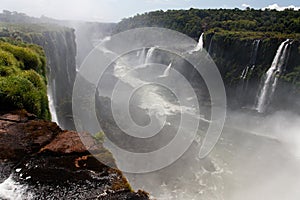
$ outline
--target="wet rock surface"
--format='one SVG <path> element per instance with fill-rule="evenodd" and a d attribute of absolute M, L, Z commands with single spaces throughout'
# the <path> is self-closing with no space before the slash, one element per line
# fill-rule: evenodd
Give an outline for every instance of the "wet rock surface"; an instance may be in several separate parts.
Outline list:
<path fill-rule="evenodd" d="M 27 192 L 32 194 L 32 199 L 123 199 L 140 200 L 149 199 L 148 194 L 142 191 L 133 192 L 128 182 L 121 172 L 116 168 L 112 168 L 105 165 L 98 161 L 89 151 L 93 152 L 93 154 L 111 164 L 111 166 L 115 166 L 115 162 L 110 152 L 105 149 L 102 145 L 93 139 L 89 133 L 79 133 L 72 131 L 63 131 L 54 123 L 36 119 L 36 117 L 24 111 L 17 111 L 13 112 L 0 114 L 0 168 L 1 172 L 0 179 L 0 184 L 11 175 L 15 181 L 27 187 Z M 85 140 L 86 146 L 82 144 L 80 137 Z"/>

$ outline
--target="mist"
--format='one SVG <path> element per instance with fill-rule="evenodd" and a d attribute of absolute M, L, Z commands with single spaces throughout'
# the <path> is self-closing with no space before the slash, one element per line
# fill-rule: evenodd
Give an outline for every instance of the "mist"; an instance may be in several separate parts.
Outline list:
<path fill-rule="evenodd" d="M 63 97 L 67 89 L 72 95 L 54 102 L 52 98 L 58 95 L 55 89 L 48 91 L 50 111 L 55 114 L 51 121 L 68 118 L 72 123 L 71 127 L 79 132 L 88 132 L 93 136 L 99 133 L 105 133 L 103 144 L 112 154 L 118 167 L 124 174 L 135 191 L 141 189 L 147 191 L 152 199 L 163 200 L 251 200 L 255 199 L 290 200 L 300 200 L 300 132 L 299 93 L 297 93 L 299 41 L 282 37 L 269 40 L 264 35 L 259 38 L 247 36 L 241 39 L 218 29 L 208 30 L 205 19 L 193 29 L 187 29 L 192 36 L 161 28 L 155 23 L 160 22 L 159 18 L 148 28 L 140 28 L 140 24 L 149 24 L 141 15 L 137 15 L 137 25 L 134 18 L 118 23 L 122 18 L 153 9 L 163 10 L 188 6 L 196 1 L 172 2 L 167 0 L 143 1 L 138 2 L 131 0 L 126 3 L 113 0 L 84 3 L 80 0 L 59 2 L 55 0 L 50 3 L 46 0 L 22 2 L 14 1 L 3 1 L 3 7 L 29 13 L 34 16 L 46 15 L 57 19 L 44 17 L 38 18 L 24 17 L 24 23 L 49 23 L 68 27 L 73 36 L 71 48 L 67 45 L 64 50 L 71 50 L 73 54 L 54 55 L 63 60 L 72 55 L 72 66 L 66 70 L 68 75 L 74 75 L 73 85 L 59 92 Z M 67 102 L 72 110 L 69 115 L 62 112 L 58 105 Z M 11 178 L 0 184 L 2 191 L 15 184 Z M 49 80 L 48 87 L 60 88 L 64 85 Z M 62 80 L 60 66 L 56 66 L 58 70 L 51 75 Z M 200 156 L 203 146 L 209 151 L 207 156 Z M 20 198 L 25 194 L 23 185 L 15 185 L 22 193 Z M 9 189 L 8 198 L 14 198 L 13 190 Z M 172 27 L 181 28 L 177 23 L 172 23 Z M 269 5 L 256 4 L 261 9 Z M 67 33 L 62 37 L 67 44 Z M 17 24 L 18 16 L 11 21 Z M 187 13 L 197 12 L 191 8 Z M 104 161 L 104 165 L 115 168 Z M 59 45 L 59 40 L 52 39 Z M 229 7 L 237 6 L 230 3 Z M 161 14 L 168 12 L 157 11 Z M 282 7 L 277 5 L 279 11 Z M 212 130 L 209 136 L 208 130 Z"/>
<path fill-rule="evenodd" d="M 211 154 L 205 159 L 201 160 L 197 159 L 197 145 L 193 144 L 192 146 L 180 159 L 170 166 L 159 171 L 142 175 L 126 174 L 134 188 L 142 188 L 146 190 L 151 191 L 153 196 L 159 199 L 229 199 L 234 200 L 247 199 L 270 199 L 279 200 L 286 199 L 297 200 L 300 194 L 298 187 L 300 183 L 300 174 L 299 169 L 300 165 L 299 152 L 300 138 L 299 134 L 300 126 L 300 116 L 294 113 L 287 111 L 279 111 L 273 114 L 266 116 L 256 115 L 234 111 L 230 111 L 227 116 L 227 120 L 220 139 Z"/>

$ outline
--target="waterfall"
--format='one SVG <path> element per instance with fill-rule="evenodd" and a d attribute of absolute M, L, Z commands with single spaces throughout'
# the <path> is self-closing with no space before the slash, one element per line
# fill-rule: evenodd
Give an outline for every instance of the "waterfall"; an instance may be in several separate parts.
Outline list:
<path fill-rule="evenodd" d="M 239 100 L 240 105 L 244 106 L 245 104 L 250 103 L 248 100 L 249 94 L 248 90 L 249 80 L 250 79 L 252 74 L 255 67 L 258 51 L 260 40 L 254 40 L 252 44 L 251 52 L 249 61 L 245 68 L 243 70 L 240 76 L 240 80 L 237 89 L 237 96 Z"/>
<path fill-rule="evenodd" d="M 249 63 L 251 67 L 251 72 L 255 67 L 257 56 L 258 50 L 260 42 L 260 40 L 255 40 L 253 43 L 253 45 L 251 55 L 250 61 Z"/>
<path fill-rule="evenodd" d="M 203 42 L 204 31 L 200 36 L 198 42 L 198 43 L 194 49 L 189 52 L 191 54 L 198 51 L 202 51 L 203 50 L 204 40 Z"/>
<path fill-rule="evenodd" d="M 288 39 L 283 42 L 282 42 L 277 50 L 276 54 L 271 65 L 271 66 L 265 74 L 263 78 L 263 84 L 257 98 L 256 110 L 260 113 L 261 113 L 265 112 L 266 108 L 270 102 L 277 86 L 278 80 L 278 76 L 280 76 L 285 66 L 287 60 L 287 56 L 288 48 L 290 44 L 290 40 Z"/>
<path fill-rule="evenodd" d="M 202 51 L 203 50 L 203 46 L 204 42 L 203 41 L 203 37 L 204 33 L 203 32 L 200 36 L 198 43 L 195 49 L 195 51 Z"/>
<path fill-rule="evenodd" d="M 148 63 L 150 63 L 151 59 L 156 48 L 157 47 L 151 47 L 148 51 L 146 55 L 145 61 L 146 65 Z"/>
<path fill-rule="evenodd" d="M 212 49 L 212 47 L 213 39 L 215 35 L 211 35 L 213 36 L 211 37 L 208 49 L 208 53 L 210 56 Z"/>
<path fill-rule="evenodd" d="M 56 112 L 54 100 L 53 95 L 53 93 L 55 93 L 52 89 L 50 85 L 50 81 L 48 84 L 47 90 L 47 94 L 49 105 L 49 110 L 51 115 L 51 119 L 52 121 L 57 123 L 58 124 L 57 114 Z M 55 80 L 52 80 L 52 87 L 55 88 Z"/>
<path fill-rule="evenodd" d="M 249 63 L 244 69 L 241 74 L 240 78 L 244 80 L 248 77 L 248 73 L 252 72 L 255 67 L 257 56 L 259 46 L 260 42 L 260 40 L 254 40 L 252 45 L 252 49 Z"/>
<path fill-rule="evenodd" d="M 241 75 L 240 78 L 244 80 L 246 79 L 249 71 L 249 66 L 245 67 L 247 68 L 243 68 L 245 69 L 243 70 Z"/>
<path fill-rule="evenodd" d="M 141 52 L 138 53 L 140 54 L 136 56 L 139 56 L 139 64 L 144 64 L 146 59 L 146 48 L 143 48 Z"/>
<path fill-rule="evenodd" d="M 169 75 L 170 70 L 172 65 L 172 64 L 171 62 L 165 70 L 163 74 L 164 75 L 159 76 L 162 77 L 168 77 Z"/>

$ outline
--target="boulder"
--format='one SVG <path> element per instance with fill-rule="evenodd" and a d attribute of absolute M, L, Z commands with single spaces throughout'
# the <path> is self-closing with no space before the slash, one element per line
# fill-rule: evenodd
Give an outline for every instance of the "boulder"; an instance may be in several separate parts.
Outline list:
<path fill-rule="evenodd" d="M 0 170 L 6 175 L 1 175 L 0 182 L 2 182 L 12 174 L 13 179 L 20 184 L 26 185 L 27 191 L 34 195 L 32 199 L 121 199 L 142 200 L 149 199 L 148 194 L 142 191 L 134 192 L 131 188 L 127 180 L 121 171 L 117 169 L 114 158 L 110 152 L 104 148 L 101 142 L 97 141 L 88 132 L 78 133 L 74 131 L 61 130 L 56 123 L 37 119 L 36 117 L 23 110 L 0 114 Z M 102 163 L 110 164 L 108 166 Z"/>

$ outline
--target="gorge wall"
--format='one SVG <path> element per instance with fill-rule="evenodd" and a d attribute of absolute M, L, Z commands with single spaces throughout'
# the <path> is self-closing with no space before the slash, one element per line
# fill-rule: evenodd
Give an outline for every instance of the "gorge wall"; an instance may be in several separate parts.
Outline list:
<path fill-rule="evenodd" d="M 32 43 L 38 44 L 44 48 L 47 59 L 48 79 L 50 87 L 52 91 L 53 97 L 53 102 L 55 106 L 56 110 L 58 123 L 65 129 L 74 130 L 74 126 L 72 114 L 72 94 L 73 84 L 75 79 L 76 73 L 76 47 L 74 30 L 67 28 L 60 28 L 56 31 L 44 31 L 41 35 L 35 34 L 30 34 L 29 39 L 25 38 L 25 41 Z"/>
<path fill-rule="evenodd" d="M 258 94 L 262 86 L 263 78 L 268 70 L 271 66 L 275 56 L 279 47 L 287 38 L 279 38 L 275 37 L 271 38 L 264 36 L 257 35 L 256 37 L 244 38 L 240 38 L 239 34 L 231 35 L 216 32 L 205 34 L 204 47 L 210 55 L 218 67 L 223 78 L 225 85 L 229 102 L 231 108 L 251 107 L 255 106 Z M 300 45 L 299 40 L 295 39 L 291 39 L 291 43 L 287 51 L 285 63 L 282 63 L 284 69 L 281 75 L 278 74 L 279 81 L 270 106 L 270 110 L 279 109 L 291 109 L 295 111 L 299 110 L 299 106 L 296 99 L 299 99 L 299 87 Z"/>
<path fill-rule="evenodd" d="M 13 24 L 2 23 L 1 26 L 2 29 L 1 36 L 21 41 L 40 45 L 44 49 L 47 60 L 47 68 L 48 89 L 51 90 L 53 101 L 57 115 L 57 120 L 60 126 L 65 129 L 74 129 L 74 125 L 72 115 L 72 89 L 76 74 L 76 47 L 74 29 L 51 24 Z"/>
<path fill-rule="evenodd" d="M 283 71 L 279 73 L 274 72 L 271 79 L 276 79 L 276 85 L 274 94 L 270 95 L 271 101 L 266 112 L 283 109 L 288 109 L 299 112 L 300 82 L 300 24 L 299 20 L 300 15 L 299 11 L 288 9 L 280 12 L 275 10 L 262 10 L 248 9 L 244 10 L 234 9 L 196 9 L 192 8 L 188 10 L 179 10 L 155 11 L 137 15 L 129 18 L 124 19 L 114 28 L 114 33 L 118 33 L 129 29 L 143 27 L 161 27 L 170 29 L 184 33 L 197 41 L 199 37 L 203 34 L 203 40 L 204 48 L 210 55 L 218 67 L 224 81 L 229 108 L 236 109 L 246 108 L 250 110 L 256 109 L 257 99 L 261 90 L 263 89 L 264 79 L 274 60 L 279 47 L 285 40 L 290 39 L 289 44 L 282 62 L 278 61 L 277 65 L 282 65 Z"/>

